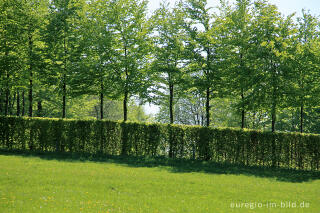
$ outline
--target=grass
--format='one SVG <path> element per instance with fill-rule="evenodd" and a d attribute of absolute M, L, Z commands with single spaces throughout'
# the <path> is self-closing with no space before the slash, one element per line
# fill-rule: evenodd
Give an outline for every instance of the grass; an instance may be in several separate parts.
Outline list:
<path fill-rule="evenodd" d="M 254 167 L 247 167 L 188 160 L 173 160 L 165 158 L 152 158 L 111 156 L 105 157 L 70 154 L 42 153 L 29 153 L 9 152 L 2 150 L 0 154 L 0 212 L 149 212 L 238 212 L 319 212 L 320 206 L 320 173 L 316 172 Z M 281 208 L 281 204 L 287 204 L 291 203 L 291 208 Z M 231 205 L 242 204 L 242 208 L 232 208 Z M 304 209 L 298 206 L 304 201 Z"/>

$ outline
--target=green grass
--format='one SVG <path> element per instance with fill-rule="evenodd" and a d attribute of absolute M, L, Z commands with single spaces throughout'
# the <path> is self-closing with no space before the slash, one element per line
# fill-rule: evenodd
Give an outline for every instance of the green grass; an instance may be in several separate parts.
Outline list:
<path fill-rule="evenodd" d="M 114 157 L 95 157 L 65 154 L 44 153 L 21 153 L 0 151 L 0 212 L 122 212 L 221 212 L 320 212 L 320 173 L 316 172 L 226 165 L 205 162 L 186 160 L 173 160 L 162 158 Z M 263 208 L 231 208 L 231 203 L 256 203 L 264 204 Z M 281 202 L 290 202 L 294 202 L 298 205 L 303 201 L 310 204 L 309 208 L 281 208 Z M 268 208 L 266 204 L 274 203 L 277 207 Z"/>

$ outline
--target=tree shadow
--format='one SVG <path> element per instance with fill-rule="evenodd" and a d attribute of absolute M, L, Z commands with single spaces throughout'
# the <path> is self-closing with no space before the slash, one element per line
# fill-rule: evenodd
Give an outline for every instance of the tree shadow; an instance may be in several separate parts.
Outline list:
<path fill-rule="evenodd" d="M 279 181 L 297 183 L 307 182 L 320 179 L 320 171 L 310 171 L 281 168 L 277 168 L 258 166 L 248 166 L 213 162 L 187 159 L 173 159 L 165 157 L 147 157 L 125 156 L 101 155 L 95 155 L 84 153 L 66 153 L 46 152 L 24 151 L 0 150 L 0 155 L 30 157 L 37 157 L 46 160 L 53 160 L 73 162 L 77 162 L 86 161 L 104 163 L 113 163 L 123 165 L 130 167 L 147 167 L 164 169 L 171 172 L 178 173 L 182 173 L 199 172 L 211 174 L 221 174 L 240 175 L 253 176 L 263 178 L 273 178 Z"/>

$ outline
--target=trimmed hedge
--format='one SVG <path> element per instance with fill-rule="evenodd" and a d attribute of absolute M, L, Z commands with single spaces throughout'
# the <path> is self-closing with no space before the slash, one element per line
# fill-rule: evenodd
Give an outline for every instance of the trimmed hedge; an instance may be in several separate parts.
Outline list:
<path fill-rule="evenodd" d="M 18 117 L 0 117 L 0 148 L 6 149 L 69 152 L 116 155 L 153 156 L 166 156 L 174 158 L 181 158 L 207 160 L 218 162 L 248 165 L 253 166 L 257 165 L 305 169 L 319 170 L 320 154 L 320 136 L 312 134 L 288 133 L 275 133 L 250 130 L 209 128 L 196 126 L 189 126 L 158 124 L 124 123 L 102 120 L 80 120 Z"/>

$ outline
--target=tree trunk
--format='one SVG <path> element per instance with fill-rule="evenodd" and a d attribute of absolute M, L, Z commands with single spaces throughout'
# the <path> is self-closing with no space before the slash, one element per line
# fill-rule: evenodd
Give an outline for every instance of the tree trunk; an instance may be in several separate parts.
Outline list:
<path fill-rule="evenodd" d="M 63 95 L 62 100 L 63 98 L 62 103 L 63 101 L 62 106 L 62 118 L 66 118 L 66 92 L 67 94 L 66 89 L 66 80 L 67 64 L 67 57 L 66 59 L 67 54 L 67 50 L 66 37 L 64 37 L 64 66 L 63 83 Z"/>
<path fill-rule="evenodd" d="M 244 129 L 245 127 L 245 111 L 246 110 L 242 109 L 242 121 L 241 128 Z"/>
<path fill-rule="evenodd" d="M 128 87 L 128 81 L 127 83 L 129 73 L 128 72 L 127 51 L 127 47 L 125 43 L 124 47 L 125 53 L 125 58 L 126 62 L 125 67 L 125 78 L 126 82 L 125 83 L 124 93 L 123 108 L 123 114 L 124 122 L 128 121 L 127 120 L 127 108 L 128 94 L 128 90 L 127 85 Z"/>
<path fill-rule="evenodd" d="M 302 103 L 300 110 L 300 132 L 303 133 L 303 124 L 304 120 L 302 119 L 304 119 L 303 114 L 304 116 L 304 107 Z"/>
<path fill-rule="evenodd" d="M 22 116 L 26 115 L 25 114 L 25 92 L 23 89 L 22 94 Z"/>
<path fill-rule="evenodd" d="M 272 85 L 273 89 L 272 94 L 272 116 L 272 132 L 275 132 L 276 116 L 276 111 L 277 103 L 277 98 L 279 98 L 277 91 L 277 84 L 278 86 L 276 79 L 276 69 L 275 65 L 271 59 L 272 78 Z"/>
<path fill-rule="evenodd" d="M 128 97 L 128 93 L 125 89 L 123 104 L 123 108 L 124 118 L 124 122 L 128 121 L 127 120 L 127 107 Z"/>
<path fill-rule="evenodd" d="M 5 113 L 4 113 L 6 117 L 8 115 L 9 105 L 9 92 L 10 94 L 9 85 L 9 79 L 10 77 L 9 72 L 10 71 L 6 70 L 6 87 L 5 91 L 6 89 L 5 94 L 6 92 L 5 99 Z M 8 50 L 6 50 L 5 55 L 6 56 L 5 59 L 7 59 L 9 54 Z M 6 41 L 4 46 L 6 47 Z"/>
<path fill-rule="evenodd" d="M 245 115 L 244 100 L 244 95 L 243 88 L 241 88 L 241 92 L 242 108 L 242 116 L 241 127 L 242 129 L 245 128 Z M 243 55 L 241 51 L 240 52 L 240 69 L 243 73 L 243 66 L 244 68 L 243 59 Z M 241 83 L 243 83 L 242 81 Z"/>
<path fill-rule="evenodd" d="M 11 100 L 11 98 L 9 98 L 9 113 L 10 115 L 14 115 L 13 109 L 14 111 L 14 105 L 16 101 L 16 94 L 15 92 L 13 96 Z"/>
<path fill-rule="evenodd" d="M 0 115 L 4 114 L 3 113 L 3 99 L 2 101 L 3 91 L 1 87 L 0 92 Z"/>
<path fill-rule="evenodd" d="M 244 101 L 244 95 L 242 92 L 241 96 L 242 102 L 242 118 L 241 127 L 242 129 L 245 128 L 245 116 Z"/>
<path fill-rule="evenodd" d="M 20 116 L 20 95 L 18 90 L 17 93 L 17 114 L 15 115 Z"/>
<path fill-rule="evenodd" d="M 275 167 L 277 162 L 276 155 L 276 145 L 275 138 L 272 137 L 272 143 L 271 141 L 272 145 L 272 167 Z M 276 116 L 276 106 L 277 105 L 273 104 L 272 109 L 272 131 L 274 134 L 275 130 Z"/>
<path fill-rule="evenodd" d="M 8 83 L 9 79 L 9 74 L 7 74 L 7 82 L 6 93 L 5 97 L 6 95 L 5 100 L 5 116 L 7 116 L 9 111 L 9 87 Z"/>
<path fill-rule="evenodd" d="M 30 77 L 29 82 L 29 117 L 32 117 L 33 115 L 33 107 L 32 109 L 33 103 L 33 75 L 32 68 L 33 70 L 32 55 L 32 45 L 33 47 L 32 37 L 33 36 L 29 35 L 29 61 L 29 73 Z"/>
<path fill-rule="evenodd" d="M 171 82 L 169 85 L 169 88 L 170 92 L 169 90 L 170 95 L 169 100 L 169 108 L 170 120 L 170 124 L 173 124 L 174 123 L 173 110 L 173 102 L 174 90 L 174 86 Z"/>
<path fill-rule="evenodd" d="M 204 117 L 204 113 L 202 111 L 201 118 L 201 126 L 204 126 L 204 119 L 205 121 Z"/>
<path fill-rule="evenodd" d="M 64 74 L 63 79 L 63 95 L 62 100 L 63 98 L 62 103 L 63 101 L 62 106 L 62 118 L 66 118 L 66 74 Z"/>
<path fill-rule="evenodd" d="M 8 115 L 12 115 L 12 107 L 11 109 L 12 105 L 12 94 L 9 95 L 8 104 Z"/>
<path fill-rule="evenodd" d="M 99 118 L 99 112 L 97 106 L 94 106 L 96 117 L 98 120 Z"/>
<path fill-rule="evenodd" d="M 210 125 L 210 87 L 207 87 L 206 94 L 206 126 L 209 127 Z"/>
<path fill-rule="evenodd" d="M 206 126 L 209 127 L 210 125 L 210 86 L 208 85 L 206 91 Z M 207 80 L 207 84 L 209 84 L 211 83 L 211 80 L 209 75 L 211 70 L 211 52 L 209 48 L 206 50 L 207 54 L 207 67 L 208 69 L 206 75 Z M 205 29 L 208 30 L 210 29 Z"/>
<path fill-rule="evenodd" d="M 37 107 L 38 105 L 37 115 L 38 117 L 42 117 L 42 101 L 38 101 Z"/>
<path fill-rule="evenodd" d="M 273 106 L 272 113 L 272 132 L 275 132 L 276 116 L 276 108 L 277 107 Z"/>
<path fill-rule="evenodd" d="M 33 104 L 33 83 L 32 76 L 32 72 L 30 69 L 30 76 L 29 91 L 29 117 L 32 117 L 33 115 L 33 106 L 32 108 Z"/>
<path fill-rule="evenodd" d="M 205 124 L 205 117 L 204 113 L 205 115 L 204 111 L 202 110 L 201 111 L 201 126 L 205 126 L 204 122 Z M 202 109 L 203 109 L 205 108 L 205 104 L 202 100 L 201 108 L 202 106 Z"/>
<path fill-rule="evenodd" d="M 101 80 L 101 85 L 100 100 L 100 119 L 102 120 L 104 118 L 103 113 L 104 96 L 103 92 L 104 88 L 103 82 Z"/>

